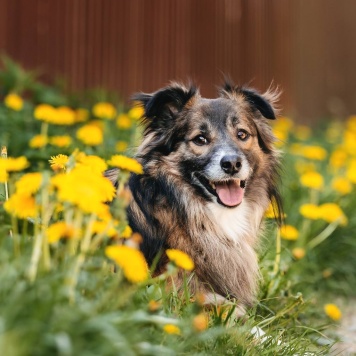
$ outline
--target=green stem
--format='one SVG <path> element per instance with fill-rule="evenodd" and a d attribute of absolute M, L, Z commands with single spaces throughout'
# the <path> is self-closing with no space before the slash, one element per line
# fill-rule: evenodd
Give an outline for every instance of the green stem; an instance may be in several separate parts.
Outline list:
<path fill-rule="evenodd" d="M 268 295 L 271 295 L 273 290 L 275 290 L 279 283 L 279 278 L 276 278 L 280 268 L 281 254 L 281 241 L 280 228 L 277 228 L 276 241 L 276 252 L 273 269 L 271 278 L 270 282 L 268 286 Z"/>
<path fill-rule="evenodd" d="M 42 136 L 46 136 L 47 138 L 48 132 L 48 123 L 46 122 L 42 122 L 41 129 L 41 134 Z"/>
<path fill-rule="evenodd" d="M 186 272 L 185 271 L 181 272 L 183 273 L 183 281 L 184 293 L 186 305 L 188 305 L 190 300 L 190 294 L 188 288 L 188 283 L 186 275 Z"/>
<path fill-rule="evenodd" d="M 335 230 L 339 224 L 340 220 L 340 219 L 337 220 L 331 223 L 318 235 L 308 243 L 309 250 L 314 248 L 328 238 Z"/>
<path fill-rule="evenodd" d="M 5 192 L 5 200 L 6 202 L 9 198 L 9 195 L 8 182 L 6 181 L 4 182 Z M 1 158 L 6 159 L 7 159 L 7 148 L 6 146 L 2 146 L 1 149 Z M 11 228 L 9 232 L 11 238 L 12 236 L 13 238 L 13 231 Z M 12 225 L 14 225 L 13 222 L 13 218 L 12 221 Z"/>
<path fill-rule="evenodd" d="M 277 231 L 276 240 L 276 254 L 274 263 L 273 274 L 274 276 L 277 275 L 277 274 L 279 270 L 281 257 L 281 239 L 280 230 L 278 227 Z"/>
<path fill-rule="evenodd" d="M 50 252 L 49 247 L 48 241 L 46 237 L 46 233 L 49 223 L 51 217 L 54 209 L 54 204 L 51 204 L 49 200 L 49 193 L 48 186 L 46 186 L 42 191 L 42 209 L 41 234 L 43 235 L 42 240 L 42 246 L 43 260 L 44 266 L 46 270 L 50 270 L 51 266 Z M 48 177 L 45 177 L 46 180 L 48 180 Z"/>
<path fill-rule="evenodd" d="M 310 200 L 309 198 L 310 204 L 314 204 L 317 205 L 319 200 L 319 191 L 315 189 L 310 189 Z"/>
<path fill-rule="evenodd" d="M 43 234 L 38 231 L 40 229 L 36 228 L 35 231 L 36 231 L 34 245 L 30 262 L 28 273 L 29 280 L 32 282 L 35 280 L 37 274 L 38 264 L 41 254 L 42 241 L 43 239 Z"/>
<path fill-rule="evenodd" d="M 294 308 L 304 302 L 301 296 L 297 298 L 296 299 L 291 305 L 280 311 L 275 315 L 271 317 L 265 319 L 258 324 L 259 327 L 263 328 L 267 326 L 272 323 L 272 322 L 285 315 L 294 309 Z"/>
<path fill-rule="evenodd" d="M 35 232 L 35 236 L 34 245 L 31 258 L 28 272 L 28 276 L 31 282 L 35 280 L 38 270 L 38 266 L 41 256 L 43 256 L 43 261 L 45 269 L 49 270 L 51 268 L 51 264 L 48 241 L 45 236 L 49 221 L 52 214 L 54 208 L 54 204 L 51 205 L 49 202 L 49 198 L 48 189 L 43 189 L 41 199 L 42 197 L 42 206 L 41 227 L 38 222 L 40 220 L 36 218 Z"/>
<path fill-rule="evenodd" d="M 310 229 L 311 224 L 311 220 L 309 219 L 304 219 L 300 231 L 300 237 L 297 242 L 298 246 L 305 248 L 306 242 L 308 236 L 308 232 Z"/>
<path fill-rule="evenodd" d="M 81 242 L 80 249 L 80 253 L 77 258 L 74 264 L 74 267 L 70 275 L 67 280 L 69 288 L 69 297 L 70 303 L 75 303 L 75 288 L 77 284 L 79 276 L 80 270 L 85 260 L 85 258 L 89 250 L 90 246 L 92 231 L 92 226 L 96 218 L 96 216 L 94 213 L 90 216 L 84 236 Z"/>
<path fill-rule="evenodd" d="M 11 218 L 12 228 L 10 231 L 10 236 L 13 237 L 14 253 L 14 254 L 17 258 L 20 254 L 20 243 L 18 229 L 18 223 L 17 218 L 13 215 L 11 215 Z"/>
<path fill-rule="evenodd" d="M 80 235 L 79 232 L 81 229 L 83 221 L 83 214 L 81 210 L 77 209 L 76 208 L 73 224 L 74 230 L 79 233 L 78 234 L 76 233 L 70 240 L 69 245 L 68 243 L 69 249 L 69 254 L 70 256 L 74 256 L 76 254 L 79 242 Z M 67 220 L 66 223 L 68 224 Z M 71 222 L 68 223 L 71 224 Z"/>

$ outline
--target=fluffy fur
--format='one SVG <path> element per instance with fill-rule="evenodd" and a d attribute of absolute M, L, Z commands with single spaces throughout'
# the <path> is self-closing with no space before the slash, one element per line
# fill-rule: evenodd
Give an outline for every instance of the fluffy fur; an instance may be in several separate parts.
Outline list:
<path fill-rule="evenodd" d="M 130 226 L 143 237 L 141 248 L 149 264 L 161 253 L 155 274 L 163 273 L 168 261 L 164 251 L 169 248 L 179 249 L 190 255 L 196 265 L 190 282 L 191 293 L 204 293 L 209 301 L 220 301 L 233 298 L 243 307 L 251 305 L 256 295 L 258 272 L 256 249 L 263 216 L 271 200 L 275 201 L 280 210 L 280 198 L 277 188 L 279 165 L 278 155 L 273 145 L 274 137 L 267 121 L 276 119 L 274 105 L 278 95 L 271 91 L 261 95 L 257 91 L 228 83 L 220 90 L 219 97 L 212 99 L 201 98 L 197 87 L 174 83 L 152 94 L 140 93 L 134 96 L 134 100 L 140 101 L 146 110 L 143 120 L 145 128 L 143 141 L 138 150 L 137 159 L 143 164 L 144 174 L 131 176 L 129 186 L 133 197 L 127 212 Z M 183 282 L 180 274 L 174 282 L 178 286 Z"/>

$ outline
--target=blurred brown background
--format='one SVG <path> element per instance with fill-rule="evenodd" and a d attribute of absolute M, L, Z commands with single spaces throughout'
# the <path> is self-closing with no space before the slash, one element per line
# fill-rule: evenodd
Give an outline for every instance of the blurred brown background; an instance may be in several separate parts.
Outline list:
<path fill-rule="evenodd" d="M 48 82 L 59 76 L 66 78 L 71 89 L 81 89 L 101 86 L 117 91 L 127 100 L 134 91 L 153 91 L 166 84 L 173 79 L 186 81 L 191 77 L 200 87 L 204 96 L 213 97 L 216 92 L 216 86 L 222 82 L 223 74 L 228 74 L 238 84 L 248 83 L 262 90 L 266 90 L 272 81 L 283 89 L 282 104 L 284 113 L 292 115 L 305 122 L 322 118 L 330 115 L 340 117 L 356 113 L 356 34 L 355 27 L 356 1 L 350 0 L 337 1 L 333 0 L 222 0 L 0 0 L 0 50 L 21 63 L 28 69 L 40 68 L 45 74 L 42 78 Z"/>

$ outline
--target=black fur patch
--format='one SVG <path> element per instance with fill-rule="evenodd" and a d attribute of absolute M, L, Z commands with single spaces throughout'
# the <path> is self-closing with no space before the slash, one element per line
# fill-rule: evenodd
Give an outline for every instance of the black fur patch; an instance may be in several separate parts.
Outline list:
<path fill-rule="evenodd" d="M 136 101 L 140 101 L 143 105 L 145 110 L 144 122 L 147 131 L 166 129 L 170 127 L 178 111 L 179 113 L 191 98 L 199 92 L 196 87 L 192 85 L 188 88 L 183 87 L 179 85 L 174 85 L 162 89 L 156 92 L 151 94 L 139 93 L 134 95 L 132 99 Z"/>

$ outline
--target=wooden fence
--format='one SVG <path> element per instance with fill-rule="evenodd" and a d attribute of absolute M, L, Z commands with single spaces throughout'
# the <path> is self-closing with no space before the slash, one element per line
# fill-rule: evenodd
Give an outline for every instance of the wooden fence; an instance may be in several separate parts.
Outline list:
<path fill-rule="evenodd" d="M 224 74 L 228 74 L 237 83 L 248 83 L 264 91 L 272 81 L 283 89 L 282 104 L 285 113 L 294 115 L 303 120 L 329 115 L 345 115 L 356 113 L 356 56 L 354 15 L 356 11 L 356 2 L 352 0 L 337 1 L 333 0 L 93 0 L 0 0 L 0 49 L 28 68 L 39 68 L 45 73 L 44 80 L 49 81 L 58 75 L 66 78 L 71 88 L 76 89 L 103 86 L 121 93 L 126 100 L 135 91 L 153 91 L 166 84 L 173 79 L 184 80 L 193 79 L 200 87 L 203 94 L 209 97 L 214 96 Z"/>

